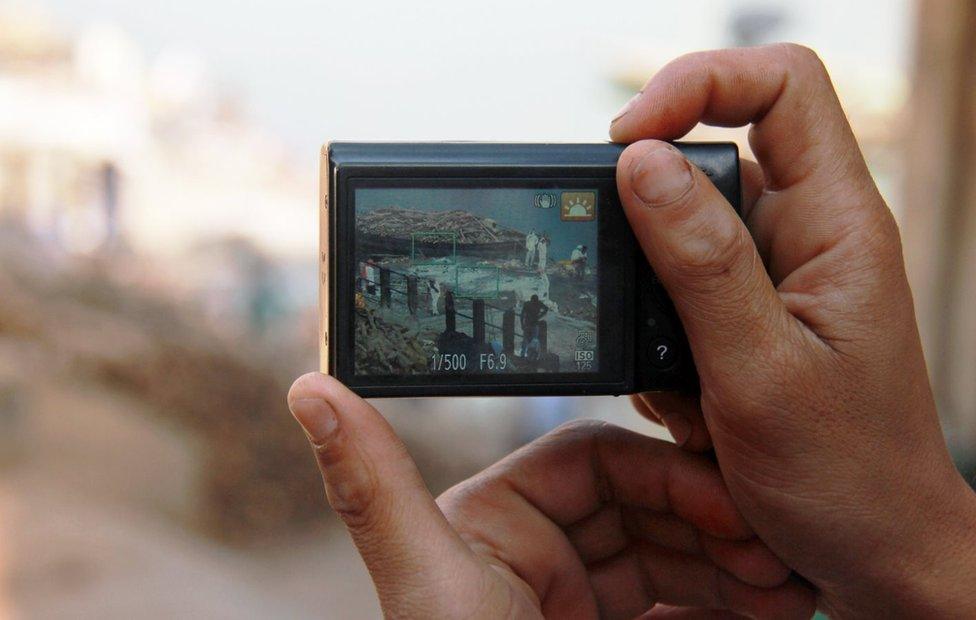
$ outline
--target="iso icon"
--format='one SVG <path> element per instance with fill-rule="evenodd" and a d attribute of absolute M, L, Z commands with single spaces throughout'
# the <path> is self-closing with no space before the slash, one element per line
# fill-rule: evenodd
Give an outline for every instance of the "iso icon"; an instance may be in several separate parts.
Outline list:
<path fill-rule="evenodd" d="M 595 360 L 595 352 L 592 350 L 578 350 L 575 354 L 575 360 L 578 362 L 591 362 Z"/>

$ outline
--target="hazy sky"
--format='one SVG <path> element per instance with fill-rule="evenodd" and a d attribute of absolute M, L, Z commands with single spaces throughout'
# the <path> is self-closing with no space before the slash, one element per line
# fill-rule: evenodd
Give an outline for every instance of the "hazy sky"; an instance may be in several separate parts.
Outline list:
<path fill-rule="evenodd" d="M 685 0 L 678 2 L 603 0 L 534 2 L 525 0 L 422 2 L 349 0 L 345 2 L 306 0 L 42 0 L 68 30 L 93 22 L 114 22 L 132 35 L 150 57 L 167 47 L 200 53 L 222 85 L 243 95 L 254 117 L 301 149 L 314 149 L 326 138 L 413 139 L 604 139 L 608 120 L 628 94 L 613 86 L 612 76 L 626 70 L 643 71 L 686 51 L 729 44 L 729 16 L 739 7 L 786 6 L 789 17 L 775 38 L 796 40 L 818 48 L 829 64 L 887 69 L 906 65 L 910 0 L 808 0 L 772 2 Z"/>

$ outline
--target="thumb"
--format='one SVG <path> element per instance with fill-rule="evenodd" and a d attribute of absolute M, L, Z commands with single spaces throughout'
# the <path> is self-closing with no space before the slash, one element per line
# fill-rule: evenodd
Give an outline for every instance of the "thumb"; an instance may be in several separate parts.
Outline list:
<path fill-rule="evenodd" d="M 618 161 L 617 178 L 619 194 L 629 221 L 648 260 L 672 299 L 684 326 L 700 373 L 713 379 L 753 367 L 769 344 L 781 341 L 774 332 L 792 328 L 791 317 L 775 291 L 746 227 L 734 210 L 703 172 L 687 160 L 676 147 L 664 142 L 647 139 L 629 146 Z"/>
<path fill-rule="evenodd" d="M 333 378 L 319 373 L 311 373 L 298 378 L 288 394 L 289 407 L 310 440 L 322 475 L 329 503 L 344 522 L 371 574 L 385 612 L 421 608 L 432 601 L 417 600 L 434 585 L 456 583 L 467 576 L 466 571 L 476 570 L 473 555 L 450 526 L 427 489 L 407 450 L 386 421 L 374 408 Z"/>

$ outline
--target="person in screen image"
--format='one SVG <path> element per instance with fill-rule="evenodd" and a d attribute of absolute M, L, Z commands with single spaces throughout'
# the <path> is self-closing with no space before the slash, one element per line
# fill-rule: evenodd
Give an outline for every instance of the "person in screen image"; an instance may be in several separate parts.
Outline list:
<path fill-rule="evenodd" d="M 573 251 L 571 257 L 571 263 L 574 269 L 574 275 L 577 280 L 582 280 L 584 275 L 588 257 L 587 252 L 587 246 L 583 245 L 578 245 Z"/>
<path fill-rule="evenodd" d="M 548 254 L 550 239 L 548 235 L 545 233 L 539 241 L 537 250 L 538 254 L 538 266 L 540 273 L 545 273 L 547 268 Z"/>
<path fill-rule="evenodd" d="M 374 259 L 371 258 L 366 261 L 366 280 L 365 284 L 366 292 L 369 296 L 374 297 L 376 296 L 377 285 L 379 278 L 379 269 Z"/>
<path fill-rule="evenodd" d="M 526 247 L 525 266 L 526 268 L 530 268 L 535 260 L 537 248 L 539 241 L 539 237 L 535 230 L 532 230 L 526 237 L 525 243 Z"/>
<path fill-rule="evenodd" d="M 367 262 L 360 262 L 359 265 L 357 281 L 357 291 L 360 293 L 365 293 L 368 279 L 369 279 Z"/>
<path fill-rule="evenodd" d="M 541 272 L 539 279 L 539 292 L 538 294 L 541 300 L 549 306 L 549 309 L 554 309 L 551 307 L 553 303 L 550 296 L 550 281 L 547 273 Z M 558 308 L 555 309 L 558 313 Z"/>
<path fill-rule="evenodd" d="M 436 316 L 438 312 L 439 301 L 441 293 L 441 286 L 433 279 L 429 279 L 426 283 L 429 301 L 429 311 L 431 316 Z"/>
<path fill-rule="evenodd" d="M 521 316 L 521 323 L 523 334 L 521 353 L 522 357 L 527 357 L 528 354 L 534 350 L 537 358 L 540 345 L 538 337 L 539 333 L 539 324 L 541 320 L 549 312 L 549 308 L 539 299 L 538 295 L 533 294 L 530 300 L 523 305 Z"/>

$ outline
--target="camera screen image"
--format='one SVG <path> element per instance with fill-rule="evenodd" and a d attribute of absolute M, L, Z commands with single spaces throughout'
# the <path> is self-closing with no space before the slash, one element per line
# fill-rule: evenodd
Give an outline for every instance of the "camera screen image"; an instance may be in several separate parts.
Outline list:
<path fill-rule="evenodd" d="M 477 374 L 593 373 L 598 371 L 598 191 L 581 189 L 469 188 L 384 188 L 355 189 L 355 374 L 370 376 Z"/>

